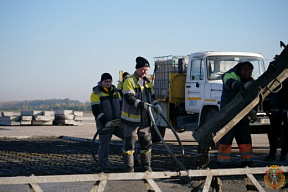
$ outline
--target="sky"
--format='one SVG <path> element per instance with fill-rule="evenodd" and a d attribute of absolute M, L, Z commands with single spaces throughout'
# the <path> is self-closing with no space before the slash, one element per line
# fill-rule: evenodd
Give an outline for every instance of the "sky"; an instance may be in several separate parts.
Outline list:
<path fill-rule="evenodd" d="M 216 0 L 141 0 L 11 0 L 0 0 L 0 102 L 13 101 L 57 99 L 63 99 L 67 98 L 84 102 L 90 101 L 90 96 L 93 88 L 101 78 L 101 74 L 107 72 L 113 76 L 113 84 L 117 86 L 120 70 L 132 73 L 135 71 L 136 57 L 141 56 L 148 60 L 151 67 L 148 72 L 152 73 L 154 69 L 154 57 L 169 55 L 187 55 L 194 52 L 203 51 L 239 51 L 260 53 L 264 56 L 266 64 L 284 49 L 280 47 L 280 40 L 288 45 L 288 22 L 287 0 Z"/>

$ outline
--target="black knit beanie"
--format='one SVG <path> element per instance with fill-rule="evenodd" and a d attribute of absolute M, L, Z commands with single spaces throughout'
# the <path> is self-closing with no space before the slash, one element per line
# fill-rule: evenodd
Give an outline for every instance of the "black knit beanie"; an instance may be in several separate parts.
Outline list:
<path fill-rule="evenodd" d="M 112 81 L 112 76 L 108 73 L 103 73 L 101 76 L 101 82 L 107 79 L 111 79 Z"/>
<path fill-rule="evenodd" d="M 137 57 L 136 60 L 136 68 L 135 66 L 136 69 L 144 67 L 150 67 L 150 65 L 148 61 L 144 58 L 142 57 Z"/>
<path fill-rule="evenodd" d="M 128 75 L 131 75 L 127 72 L 125 72 L 122 74 L 122 78 L 123 78 Z"/>

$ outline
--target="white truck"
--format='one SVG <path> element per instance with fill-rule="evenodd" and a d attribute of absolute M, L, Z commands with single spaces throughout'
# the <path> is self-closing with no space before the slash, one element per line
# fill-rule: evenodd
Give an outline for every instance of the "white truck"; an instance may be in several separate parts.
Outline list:
<path fill-rule="evenodd" d="M 249 61 L 254 65 L 253 76 L 256 80 L 265 70 L 265 67 L 262 55 L 257 53 L 235 52 L 220 52 L 208 51 L 206 52 L 199 52 L 193 53 L 187 56 L 163 56 L 154 58 L 155 62 L 154 77 L 154 91 L 157 98 L 161 105 L 164 115 L 178 132 L 194 130 L 203 124 L 207 121 L 220 110 L 220 106 L 222 90 L 222 84 L 221 75 L 233 67 L 240 62 Z M 257 115 L 257 121 L 251 121 L 250 125 L 260 127 L 264 125 L 269 125 L 269 118 L 265 114 L 259 104 Z M 167 126 L 164 120 L 159 115 L 155 114 L 154 115 L 156 123 L 163 137 Z M 152 128 L 152 136 L 154 143 L 161 140 Z"/>

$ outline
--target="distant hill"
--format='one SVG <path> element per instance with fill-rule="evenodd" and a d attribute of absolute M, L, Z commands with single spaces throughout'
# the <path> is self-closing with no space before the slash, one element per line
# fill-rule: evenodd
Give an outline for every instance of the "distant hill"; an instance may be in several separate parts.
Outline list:
<path fill-rule="evenodd" d="M 90 102 L 83 103 L 77 100 L 71 100 L 67 98 L 68 99 L 57 99 L 37 100 L 16 101 L 6 102 L 0 102 L 0 111 L 11 111 L 32 110 L 58 110 L 63 109 L 68 110 L 87 111 L 91 111 L 91 107 Z"/>

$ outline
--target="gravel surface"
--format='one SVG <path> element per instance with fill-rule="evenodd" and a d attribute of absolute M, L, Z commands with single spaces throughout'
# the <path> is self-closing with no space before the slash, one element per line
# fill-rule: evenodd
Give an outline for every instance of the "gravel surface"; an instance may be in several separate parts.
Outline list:
<path fill-rule="evenodd" d="M 116 169 L 99 170 L 97 163 L 93 159 L 91 153 L 91 140 L 76 140 L 63 137 L 32 137 L 20 139 L 5 137 L 0 138 L 0 181 L 2 177 L 29 176 L 33 174 L 37 176 L 54 175 L 96 174 L 102 172 L 112 173 L 112 172 L 120 174 L 124 172 L 121 154 L 122 143 L 119 141 L 113 141 L 110 148 L 111 152 L 109 158 L 112 167 Z M 169 156 L 162 144 L 158 143 L 153 145 L 152 167 L 154 171 L 178 171 L 179 169 L 173 160 Z M 180 178 L 160 179 L 154 180 L 162 191 L 172 192 L 177 191 L 191 191 L 198 183 L 201 178 L 190 178 L 188 183 L 182 184 Z M 95 182 L 75 182 L 73 183 L 58 183 L 40 184 L 42 191 L 89 191 Z M 143 181 L 135 180 L 131 181 L 108 181 L 104 191 L 124 191 L 129 192 L 140 191 L 147 191 Z M 244 176 L 221 177 L 222 187 L 222 191 L 246 191 L 246 187 L 244 181 Z M 188 169 L 195 169 L 196 146 L 185 144 L 184 166 Z M 287 166 L 288 162 L 280 162 L 276 160 L 271 162 L 266 162 L 264 159 L 267 152 L 261 150 L 254 152 L 254 167 L 263 167 L 275 164 L 279 164 Z M 0 191 L 28 191 L 30 190 L 28 185 L 1 185 Z M 232 154 L 232 161 L 231 168 L 236 168 L 240 166 L 240 157 L 235 147 Z M 210 152 L 210 162 L 207 168 L 214 169 L 216 166 L 217 151 L 215 149 Z M 264 182 L 264 174 L 255 176 L 263 188 L 267 191 L 271 191 Z M 177 145 L 170 144 L 170 147 L 180 161 L 181 157 L 178 153 L 179 149 Z M 141 172 L 141 168 L 136 168 L 136 172 Z"/>

